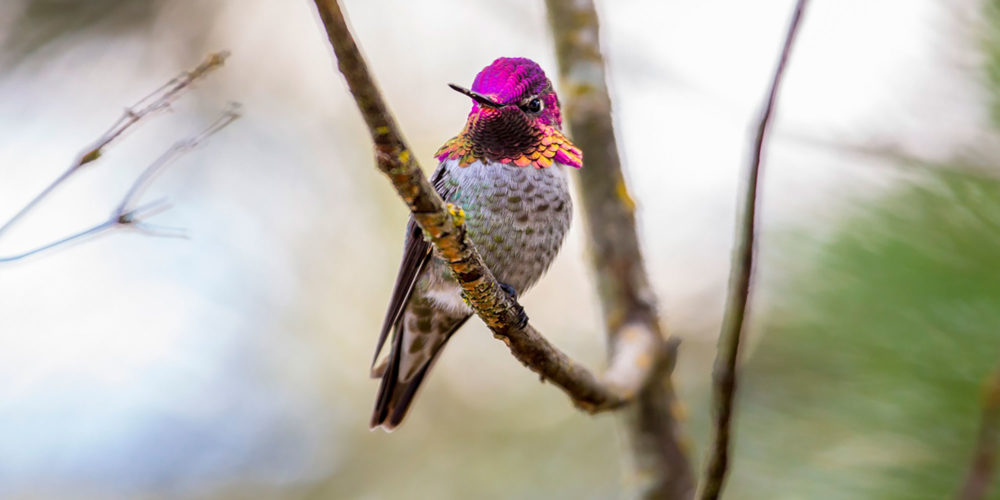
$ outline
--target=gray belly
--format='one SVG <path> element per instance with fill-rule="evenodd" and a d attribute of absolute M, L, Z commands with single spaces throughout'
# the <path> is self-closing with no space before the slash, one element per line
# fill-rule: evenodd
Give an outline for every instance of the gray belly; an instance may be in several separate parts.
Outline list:
<path fill-rule="evenodd" d="M 563 241 L 571 220 L 572 204 L 568 189 L 565 166 L 557 164 L 545 169 L 527 168 L 494 163 L 485 164 L 477 162 L 464 167 L 445 165 L 447 173 L 441 180 L 446 201 L 461 206 L 465 212 L 469 235 L 486 263 L 498 280 L 511 286 L 520 294 L 530 288 L 542 275 L 554 259 Z M 435 258 L 430 286 L 444 293 L 449 281 L 452 288 L 456 287 L 444 262 Z"/>

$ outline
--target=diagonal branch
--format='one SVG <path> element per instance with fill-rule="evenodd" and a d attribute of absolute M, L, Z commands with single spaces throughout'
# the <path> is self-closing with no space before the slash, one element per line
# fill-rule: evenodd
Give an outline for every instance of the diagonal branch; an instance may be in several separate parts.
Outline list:
<path fill-rule="evenodd" d="M 625 421 L 632 454 L 634 496 L 653 499 L 690 499 L 694 493 L 694 478 L 679 420 L 674 413 L 676 401 L 670 376 L 671 363 L 661 359 L 669 351 L 662 349 L 665 344 L 654 294 L 646 272 L 636 229 L 635 205 L 628 192 L 613 129 L 611 103 L 606 82 L 605 67 L 599 44 L 599 20 L 592 0 L 546 0 L 548 15 L 555 40 L 566 114 L 574 140 L 586 153 L 587 165 L 579 174 L 579 190 L 589 235 L 593 267 L 605 319 L 610 361 L 606 379 L 637 394 L 636 403 L 625 411 Z"/>
<path fill-rule="evenodd" d="M 224 51 L 211 54 L 196 67 L 175 77 L 125 110 L 123 114 L 96 140 L 85 148 L 68 168 L 0 227 L 0 237 L 58 187 L 84 166 L 99 159 L 105 148 L 143 120 L 159 111 L 167 109 L 196 82 L 223 65 L 229 53 Z"/>
<path fill-rule="evenodd" d="M 136 202 L 140 194 L 149 184 L 153 178 L 167 166 L 236 120 L 239 116 L 238 108 L 233 105 L 225 110 L 207 127 L 196 135 L 177 142 L 143 170 L 130 187 L 119 203 L 107 219 L 88 228 L 56 240 L 17 254 L 6 256 L 0 256 L 0 264 L 12 263 L 38 254 L 43 252 L 101 234 L 109 230 L 129 227 L 149 235 L 165 237 L 184 237 L 183 233 L 176 230 L 168 230 L 147 224 L 146 219 L 168 208 L 166 200 L 158 200 L 145 204 L 136 206 Z"/>
<path fill-rule="evenodd" d="M 1000 446 L 1000 365 L 986 382 L 980 428 L 972 461 L 960 491 L 956 496 L 956 500 L 979 500 L 987 498 L 992 482 L 996 475 L 996 466 L 998 450 Z"/>
<path fill-rule="evenodd" d="M 399 195 L 408 206 L 415 220 L 450 267 L 455 278 L 462 288 L 464 297 L 497 338 L 503 341 L 522 364 L 559 387 L 569 396 L 577 407 L 592 413 L 623 407 L 637 391 L 602 382 L 587 369 L 574 361 L 550 343 L 529 324 L 521 325 L 521 308 L 500 286 L 468 238 L 461 214 L 443 202 L 424 175 L 381 96 L 348 28 L 341 8 L 336 0 L 314 0 L 342 73 L 369 128 L 375 147 L 377 167 L 389 178 Z"/>
<path fill-rule="evenodd" d="M 726 477 L 729 459 L 731 427 L 734 399 L 737 386 L 736 368 L 741 337 L 745 327 L 745 314 L 749 297 L 751 277 L 753 272 L 757 202 L 759 187 L 759 175 L 767 133 L 776 104 L 778 92 L 801 19 L 808 0 L 797 0 L 780 55 L 759 119 L 754 138 L 753 147 L 747 168 L 745 190 L 742 194 L 737 219 L 727 298 L 714 369 L 713 405 L 714 415 L 714 434 L 700 499 L 713 500 L 719 497 Z"/>

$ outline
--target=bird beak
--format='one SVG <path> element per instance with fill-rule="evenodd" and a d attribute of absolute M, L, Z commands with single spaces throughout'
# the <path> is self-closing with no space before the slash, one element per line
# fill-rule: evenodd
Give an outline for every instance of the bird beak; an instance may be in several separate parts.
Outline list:
<path fill-rule="evenodd" d="M 490 108 L 499 108 L 503 106 L 484 95 L 454 84 L 448 83 L 450 88 L 471 98 L 481 105 Z"/>

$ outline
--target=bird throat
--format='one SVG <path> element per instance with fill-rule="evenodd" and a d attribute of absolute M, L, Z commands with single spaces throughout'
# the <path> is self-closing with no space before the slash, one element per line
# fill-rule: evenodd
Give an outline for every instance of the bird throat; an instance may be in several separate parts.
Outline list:
<path fill-rule="evenodd" d="M 582 165 L 582 153 L 556 127 L 535 123 L 516 107 L 505 107 L 498 109 L 484 109 L 471 113 L 464 130 L 439 149 L 435 155 L 440 162 L 448 159 L 457 160 L 462 167 L 478 161 L 492 161 L 524 167 L 547 168 L 557 161 L 578 168 Z"/>

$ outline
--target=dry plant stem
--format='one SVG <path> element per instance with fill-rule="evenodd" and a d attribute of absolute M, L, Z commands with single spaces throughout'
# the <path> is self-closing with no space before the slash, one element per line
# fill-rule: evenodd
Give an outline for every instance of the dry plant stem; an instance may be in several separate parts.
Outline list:
<path fill-rule="evenodd" d="M 638 497 L 661 499 L 690 499 L 695 494 L 694 478 L 679 420 L 674 412 L 677 405 L 670 375 L 673 359 L 665 345 L 655 298 L 646 273 L 636 229 L 635 205 L 627 189 L 613 129 L 611 103 L 607 88 L 604 63 L 599 44 L 599 22 L 592 0 L 547 0 L 548 17 L 555 38 L 565 113 L 574 140 L 585 153 L 586 164 L 579 174 L 579 190 L 589 235 L 592 260 L 607 329 L 610 365 L 605 380 L 637 396 L 633 404 L 624 411 L 634 467 L 633 489 Z"/>
<path fill-rule="evenodd" d="M 341 71 L 370 130 L 375 147 L 377 167 L 388 177 L 419 225 L 435 247 L 439 256 L 448 262 L 456 279 L 462 288 L 465 299 L 498 338 L 506 343 L 515 357 L 527 367 L 563 390 L 579 408 L 592 413 L 617 408 L 626 403 L 628 396 L 601 381 L 583 366 L 573 361 L 551 344 L 530 325 L 518 326 L 518 305 L 501 288 L 468 238 L 461 216 L 452 214 L 424 175 L 415 157 L 404 142 L 400 131 L 380 94 L 349 30 L 338 2 L 334 0 L 314 0 Z"/>
<path fill-rule="evenodd" d="M 135 205 L 137 198 L 154 177 L 166 167 L 184 154 L 192 150 L 213 135 L 227 126 L 240 116 L 234 107 L 222 112 L 218 118 L 205 129 L 196 135 L 177 142 L 147 167 L 143 171 L 134 181 L 115 209 L 106 220 L 78 232 L 29 250 L 11 256 L 0 256 L 0 264 L 15 262 L 36 255 L 40 253 L 94 236 L 109 230 L 130 227 L 152 236 L 171 237 L 184 237 L 183 232 L 151 226 L 144 220 L 164 210 L 169 207 L 165 200 L 158 200 L 139 206 Z"/>
<path fill-rule="evenodd" d="M 12 227 L 60 185 L 86 165 L 99 159 L 106 147 L 143 120 L 158 111 L 166 109 L 197 81 L 223 65 L 229 52 L 219 52 L 210 55 L 194 69 L 180 74 L 125 110 L 121 117 L 103 134 L 93 143 L 85 148 L 68 168 L 0 227 L 0 237 Z"/>
<path fill-rule="evenodd" d="M 797 0 L 776 68 L 760 115 L 746 172 L 745 190 L 742 194 L 736 224 L 736 230 L 725 310 L 718 345 L 713 376 L 714 381 L 713 392 L 714 434 L 700 497 L 703 500 L 716 500 L 721 493 L 728 469 L 732 415 L 737 384 L 736 372 L 740 342 L 745 326 L 745 313 L 749 299 L 750 285 L 754 262 L 756 214 L 759 184 L 758 179 L 768 130 L 775 106 L 780 85 L 795 38 L 808 0 Z"/>
<path fill-rule="evenodd" d="M 996 466 L 998 450 L 1000 446 L 1000 365 L 986 383 L 980 428 L 972 461 L 963 484 L 956 497 L 957 500 L 979 500 L 987 498 L 996 475 Z"/>

